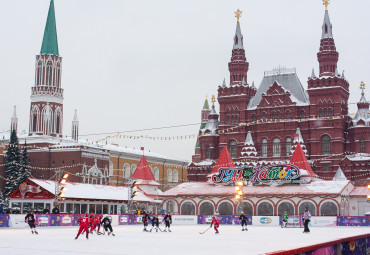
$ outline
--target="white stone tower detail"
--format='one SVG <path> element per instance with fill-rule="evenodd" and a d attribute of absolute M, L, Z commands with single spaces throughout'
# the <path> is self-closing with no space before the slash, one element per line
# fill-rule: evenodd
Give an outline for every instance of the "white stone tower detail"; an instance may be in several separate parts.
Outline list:
<path fill-rule="evenodd" d="M 74 118 L 72 122 L 72 139 L 76 141 L 78 141 L 79 127 L 79 123 L 77 115 L 77 110 L 75 110 Z"/>

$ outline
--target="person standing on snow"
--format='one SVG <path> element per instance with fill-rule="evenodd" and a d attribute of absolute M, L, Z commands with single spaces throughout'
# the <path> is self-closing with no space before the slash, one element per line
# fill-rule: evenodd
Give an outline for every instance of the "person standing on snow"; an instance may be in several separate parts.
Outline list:
<path fill-rule="evenodd" d="M 143 231 L 144 231 L 148 232 L 147 228 L 149 219 L 149 214 L 145 211 L 142 213 L 144 214 L 142 218 L 142 220 L 144 227 Z"/>
<path fill-rule="evenodd" d="M 282 217 L 282 227 L 286 228 L 287 227 L 287 223 L 288 217 L 287 212 L 285 211 Z"/>
<path fill-rule="evenodd" d="M 38 234 L 38 232 L 36 230 L 35 222 L 36 222 L 35 218 L 34 213 L 35 212 L 31 211 L 25 216 L 25 222 L 28 223 L 29 226 L 31 230 L 32 234 Z"/>
<path fill-rule="evenodd" d="M 167 232 L 167 227 L 168 229 L 168 231 L 171 232 L 170 227 L 171 222 L 172 224 L 172 218 L 170 214 L 170 212 L 166 212 L 168 213 L 166 214 L 163 220 L 165 223 L 165 228 L 164 232 Z"/>
<path fill-rule="evenodd" d="M 79 222 L 80 226 L 77 236 L 74 238 L 77 239 L 82 232 L 82 231 L 86 232 L 86 238 L 88 239 L 89 230 L 88 229 L 89 222 L 90 222 L 88 213 L 85 213 L 85 215 L 81 217 L 80 217 L 76 220 Z"/>
<path fill-rule="evenodd" d="M 242 231 L 248 231 L 247 226 L 247 220 L 248 220 L 246 216 L 245 217 L 244 212 L 241 212 L 241 214 L 239 218 L 239 219 L 241 222 Z M 245 225 L 245 229 L 244 227 Z"/>
<path fill-rule="evenodd" d="M 310 223 L 311 215 L 307 207 L 306 206 L 305 211 L 303 216 L 304 222 L 304 232 L 302 233 L 309 233 L 310 231 L 308 227 L 309 221 Z"/>
<path fill-rule="evenodd" d="M 214 215 L 212 218 L 212 220 L 210 228 L 212 228 L 212 226 L 214 226 L 215 232 L 215 234 L 218 234 L 219 233 L 218 229 L 219 225 L 219 222 L 216 216 Z"/>
<path fill-rule="evenodd" d="M 111 227 L 111 222 L 108 215 L 106 214 L 105 214 L 102 219 L 101 224 L 106 232 L 108 232 L 108 235 L 112 234 L 112 236 L 116 236 L 115 235 L 113 232 L 112 225 Z"/>

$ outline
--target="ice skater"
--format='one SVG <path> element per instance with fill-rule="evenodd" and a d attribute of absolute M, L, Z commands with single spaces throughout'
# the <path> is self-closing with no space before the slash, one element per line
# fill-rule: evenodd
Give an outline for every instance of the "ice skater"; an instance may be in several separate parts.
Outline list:
<path fill-rule="evenodd" d="M 79 235 L 84 232 L 86 232 L 86 239 L 88 239 L 89 229 L 88 231 L 88 226 L 90 222 L 90 219 L 88 213 L 85 213 L 85 215 L 77 219 L 77 223 L 78 221 L 80 225 L 77 236 L 76 235 L 75 239 L 78 239 Z"/>
<path fill-rule="evenodd" d="M 157 233 L 159 229 L 159 220 L 157 216 L 155 215 L 151 217 L 152 226 L 150 230 L 151 233 L 154 227 L 155 228 Z"/>
<path fill-rule="evenodd" d="M 284 211 L 284 213 L 282 217 L 282 227 L 286 228 L 287 226 L 288 216 L 286 211 Z"/>
<path fill-rule="evenodd" d="M 248 231 L 247 226 L 247 220 L 248 220 L 246 216 L 245 217 L 244 212 L 241 212 L 241 214 L 239 218 L 239 219 L 241 222 L 242 231 Z"/>
<path fill-rule="evenodd" d="M 167 211 L 167 213 L 164 218 L 163 220 L 165 223 L 165 228 L 164 232 L 167 232 L 167 228 L 168 228 L 168 232 L 171 232 L 170 227 L 171 222 L 172 224 L 172 218 L 169 211 L 168 213 Z"/>
<path fill-rule="evenodd" d="M 304 229 L 303 233 L 310 233 L 310 231 L 308 227 L 309 221 L 310 223 L 311 215 L 307 207 L 305 207 L 305 211 L 303 215 L 304 223 Z"/>
<path fill-rule="evenodd" d="M 32 234 L 38 234 L 37 230 L 36 232 L 35 218 L 34 213 L 35 212 L 31 211 L 25 216 L 25 222 L 28 223 L 29 226 L 31 230 Z"/>
<path fill-rule="evenodd" d="M 147 228 L 149 219 L 149 214 L 145 211 L 142 213 L 144 214 L 142 218 L 142 220 L 144 227 L 143 231 L 144 231 L 148 232 Z"/>
<path fill-rule="evenodd" d="M 212 217 L 212 220 L 210 228 L 212 228 L 212 226 L 214 226 L 215 232 L 215 234 L 219 234 L 218 228 L 219 226 L 219 221 L 215 215 Z"/>
<path fill-rule="evenodd" d="M 111 227 L 111 222 L 108 215 L 106 214 L 105 214 L 102 219 L 101 224 L 106 232 L 108 232 L 108 235 L 112 234 L 112 236 L 116 236 L 115 235 L 113 232 L 112 225 Z"/>

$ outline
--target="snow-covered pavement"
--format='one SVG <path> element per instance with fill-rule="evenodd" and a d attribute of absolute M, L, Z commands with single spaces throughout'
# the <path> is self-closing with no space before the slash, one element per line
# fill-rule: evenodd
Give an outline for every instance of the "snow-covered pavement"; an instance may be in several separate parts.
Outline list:
<path fill-rule="evenodd" d="M 90 235 L 88 241 L 84 236 L 80 236 L 78 240 L 73 240 L 77 232 L 77 227 L 61 227 L 38 228 L 39 235 L 32 235 L 29 229 L 0 229 L 0 254 L 54 255 L 71 254 L 113 255 L 170 254 L 182 255 L 191 254 L 213 255 L 217 254 L 234 255 L 257 254 L 274 251 L 295 248 L 324 242 L 355 235 L 370 233 L 370 228 L 366 227 L 321 227 L 311 228 L 311 234 L 303 234 L 301 228 L 283 229 L 279 227 L 263 227 L 249 226 L 249 231 L 242 232 L 239 226 L 221 225 L 219 235 L 215 235 L 212 229 L 202 235 L 198 233 L 206 229 L 207 225 L 181 226 L 172 225 L 172 233 L 158 232 L 147 233 L 142 231 L 142 226 L 132 225 L 115 227 L 114 231 L 117 236 L 97 235 Z"/>

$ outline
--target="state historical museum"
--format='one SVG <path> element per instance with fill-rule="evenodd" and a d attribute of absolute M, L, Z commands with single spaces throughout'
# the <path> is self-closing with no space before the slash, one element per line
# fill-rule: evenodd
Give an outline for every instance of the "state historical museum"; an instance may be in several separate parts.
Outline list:
<path fill-rule="evenodd" d="M 217 99 L 220 106 L 218 115 L 213 104 L 210 108 L 207 99 L 202 110 L 202 122 L 199 132 L 199 136 L 191 163 L 188 170 L 189 181 L 205 181 L 219 155 L 223 147 L 227 147 L 234 162 L 241 165 L 253 162 L 255 164 L 267 164 L 275 162 L 287 162 L 290 158 L 295 145 L 298 141 L 303 148 L 314 172 L 321 177 L 332 178 L 340 166 L 347 178 L 358 183 L 366 179 L 370 166 L 370 124 L 369 103 L 365 97 L 365 83 L 355 84 L 356 89 L 359 85 L 362 90 L 362 95 L 357 104 L 358 109 L 356 114 L 351 116 L 348 112 L 348 104 L 350 85 L 343 73 L 338 71 L 338 65 L 339 53 L 336 48 L 333 33 L 333 28 L 326 7 L 323 24 L 319 50 L 317 54 L 319 65 L 317 70 L 307 71 L 311 74 L 307 81 L 307 91 L 303 86 L 294 69 L 279 68 L 272 71 L 265 72 L 259 88 L 252 84 L 248 84 L 248 71 L 249 65 L 243 43 L 243 37 L 239 21 L 240 11 L 235 12 L 237 19 L 236 30 L 234 38 L 231 59 L 228 65 L 230 75 L 228 85 L 225 80 L 222 85 L 218 87 L 218 94 Z"/>

